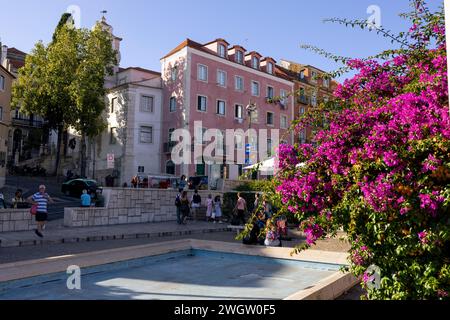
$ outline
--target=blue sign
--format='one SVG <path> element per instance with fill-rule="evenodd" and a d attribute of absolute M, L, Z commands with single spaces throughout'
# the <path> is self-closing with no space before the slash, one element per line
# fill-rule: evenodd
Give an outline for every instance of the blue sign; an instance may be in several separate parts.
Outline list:
<path fill-rule="evenodd" d="M 245 150 L 245 154 L 248 155 L 251 153 L 251 144 L 246 144 Z"/>

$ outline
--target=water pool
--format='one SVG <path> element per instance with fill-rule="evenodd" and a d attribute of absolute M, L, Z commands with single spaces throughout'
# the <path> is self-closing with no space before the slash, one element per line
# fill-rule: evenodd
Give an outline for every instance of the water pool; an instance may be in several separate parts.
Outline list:
<path fill-rule="evenodd" d="M 0 300 L 46 300 L 53 299 L 70 300 L 91 299 L 95 300 L 164 299 L 188 300 L 227 299 L 282 299 L 302 290 L 312 287 L 318 282 L 336 273 L 340 269 L 340 264 L 310 262 L 222 252 L 217 252 L 206 250 L 191 249 L 88 267 L 81 269 L 81 290 L 68 290 L 66 282 L 69 275 L 64 272 L 54 273 L 4 282 L 0 282 Z"/>

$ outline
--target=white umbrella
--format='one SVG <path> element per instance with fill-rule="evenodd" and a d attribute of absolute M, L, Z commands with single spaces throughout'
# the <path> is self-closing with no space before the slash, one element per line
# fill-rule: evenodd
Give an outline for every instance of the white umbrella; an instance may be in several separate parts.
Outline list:
<path fill-rule="evenodd" d="M 274 158 L 270 158 L 262 162 L 249 166 L 244 168 L 244 170 L 251 170 L 257 168 L 259 165 L 258 171 L 268 173 L 273 173 L 275 169 L 275 158 L 273 157 Z"/>

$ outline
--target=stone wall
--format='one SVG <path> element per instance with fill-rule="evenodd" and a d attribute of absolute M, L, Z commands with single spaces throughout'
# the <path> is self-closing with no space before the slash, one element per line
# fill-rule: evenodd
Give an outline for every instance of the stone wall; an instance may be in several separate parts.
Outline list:
<path fill-rule="evenodd" d="M 176 221 L 176 208 L 174 204 L 176 196 L 178 192 L 174 190 L 150 189 L 112 188 L 104 189 L 106 208 L 65 208 L 64 221 L 64 225 L 68 227 L 78 227 L 99 226 L 125 224 L 148 223 Z M 204 204 L 210 192 L 213 196 L 218 195 L 223 196 L 221 192 L 198 191 Z M 188 191 L 188 199 L 192 197 L 194 191 Z"/>
<path fill-rule="evenodd" d="M 32 230 L 36 228 L 36 223 L 34 217 L 30 213 L 29 209 L 0 209 L 0 232 L 4 232 L 25 231 Z"/>

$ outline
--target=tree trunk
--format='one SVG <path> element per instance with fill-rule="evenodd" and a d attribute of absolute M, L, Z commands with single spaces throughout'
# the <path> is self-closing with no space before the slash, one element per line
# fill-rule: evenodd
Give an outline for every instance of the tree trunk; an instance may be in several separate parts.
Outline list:
<path fill-rule="evenodd" d="M 80 173 L 81 177 L 85 178 L 86 176 L 86 147 L 87 149 L 86 142 L 86 137 L 85 133 L 82 133 L 81 140 L 81 171 Z"/>
<path fill-rule="evenodd" d="M 54 169 L 53 176 L 57 176 L 58 174 L 59 167 L 60 163 L 61 149 L 63 133 L 64 126 L 62 125 L 58 125 L 57 131 L 58 131 L 56 154 L 55 165 Z"/>

